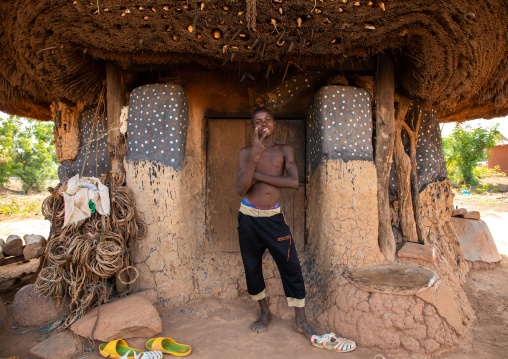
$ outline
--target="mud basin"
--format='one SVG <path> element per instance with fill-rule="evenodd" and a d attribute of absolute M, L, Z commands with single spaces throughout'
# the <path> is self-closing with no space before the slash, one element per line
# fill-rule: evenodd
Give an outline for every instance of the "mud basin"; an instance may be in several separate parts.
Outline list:
<path fill-rule="evenodd" d="M 423 267 L 418 267 L 399 264 L 357 267 L 349 269 L 344 272 L 344 276 L 355 286 L 370 292 L 392 293 L 402 295 L 412 295 L 424 291 L 433 285 L 439 277 L 435 272 Z"/>

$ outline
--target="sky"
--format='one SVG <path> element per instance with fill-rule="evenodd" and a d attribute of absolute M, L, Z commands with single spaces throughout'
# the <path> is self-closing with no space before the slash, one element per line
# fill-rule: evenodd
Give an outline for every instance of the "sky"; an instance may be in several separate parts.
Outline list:
<path fill-rule="evenodd" d="M 489 120 L 481 119 L 462 122 L 463 125 L 471 125 L 471 127 L 489 127 L 494 126 L 497 122 L 499 125 L 498 129 L 504 137 L 508 138 L 508 116 L 500 118 L 494 118 Z M 454 127 L 456 126 L 456 122 L 449 122 L 451 123 L 440 124 L 441 132 L 441 136 L 445 137 L 449 136 L 452 132 Z"/>

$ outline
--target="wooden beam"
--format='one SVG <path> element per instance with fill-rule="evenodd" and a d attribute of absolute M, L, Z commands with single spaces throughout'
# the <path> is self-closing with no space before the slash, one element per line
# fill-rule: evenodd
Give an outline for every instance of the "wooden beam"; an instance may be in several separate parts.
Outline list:
<path fill-rule="evenodd" d="M 107 90 L 106 95 L 108 127 L 108 148 L 109 154 L 110 170 L 119 173 L 124 173 L 123 160 L 124 154 L 119 151 L 121 143 L 125 141 L 124 137 L 120 135 L 120 119 L 121 109 L 125 103 L 125 90 L 122 78 L 122 73 L 120 68 L 112 63 L 107 63 L 106 68 L 106 74 Z M 122 280 L 126 283 L 130 281 L 127 271 L 123 271 L 121 275 L 117 273 L 116 280 L 116 290 L 120 293 L 125 292 L 129 287 L 120 281 Z"/>
<path fill-rule="evenodd" d="M 398 210 L 398 214 L 400 222 L 400 226 L 403 242 L 413 242 L 417 241 L 417 233 L 412 201 L 411 188 L 411 161 L 409 157 L 405 152 L 401 137 L 402 125 L 406 116 L 411 101 L 403 97 L 399 97 L 395 118 L 395 131 L 394 154 L 394 158 L 397 181 L 397 189 L 399 206 Z"/>
<path fill-rule="evenodd" d="M 112 63 L 107 63 L 106 68 L 107 94 L 106 93 L 107 105 L 108 133 L 108 144 L 110 167 L 111 171 L 124 172 L 123 165 L 123 154 L 120 154 L 118 150 L 121 141 L 120 130 L 120 117 L 121 109 L 125 103 L 125 90 L 122 79 L 121 69 Z"/>
<path fill-rule="evenodd" d="M 376 143 L 375 147 L 376 151 L 375 163 L 377 174 L 377 190 L 378 204 L 379 232 L 378 240 L 381 251 L 387 260 L 391 261 L 395 260 L 396 247 L 391 225 L 391 221 L 388 192 L 389 178 L 392 161 L 394 142 L 394 73 L 392 60 L 390 54 L 379 54 L 374 85 L 374 97 L 376 109 Z"/>

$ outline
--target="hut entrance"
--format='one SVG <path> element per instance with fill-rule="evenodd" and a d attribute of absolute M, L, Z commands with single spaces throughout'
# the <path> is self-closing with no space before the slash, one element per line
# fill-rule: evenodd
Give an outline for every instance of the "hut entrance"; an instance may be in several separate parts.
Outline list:
<path fill-rule="evenodd" d="M 207 151 L 207 193 L 206 204 L 207 248 L 212 251 L 233 252 L 239 251 L 237 228 L 238 224 L 237 217 L 241 199 L 235 191 L 236 177 L 238 166 L 238 153 L 241 148 L 250 145 L 252 141 L 252 127 L 250 119 L 235 120 L 227 119 L 208 119 Z M 298 190 L 284 189 L 280 203 L 287 222 L 291 229 L 298 250 L 302 251 L 305 246 L 305 159 L 305 119 L 297 120 L 276 120 L 275 143 L 287 143 L 293 146 L 300 181 Z"/>

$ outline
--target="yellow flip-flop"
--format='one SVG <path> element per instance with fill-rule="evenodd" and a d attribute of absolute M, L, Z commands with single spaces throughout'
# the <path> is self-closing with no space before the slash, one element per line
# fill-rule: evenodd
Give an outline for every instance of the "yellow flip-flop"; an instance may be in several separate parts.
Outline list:
<path fill-rule="evenodd" d="M 99 345 L 99 350 L 101 355 L 107 358 L 116 359 L 120 358 L 127 354 L 128 354 L 127 359 L 133 359 L 139 354 L 143 352 L 143 350 L 141 350 L 129 347 L 126 342 L 122 339 L 118 339 Z"/>
<path fill-rule="evenodd" d="M 146 349 L 160 351 L 163 353 L 181 357 L 189 355 L 191 352 L 191 348 L 189 345 L 183 344 L 178 343 L 174 340 L 170 338 L 159 337 L 157 338 L 152 338 L 146 342 Z"/>

